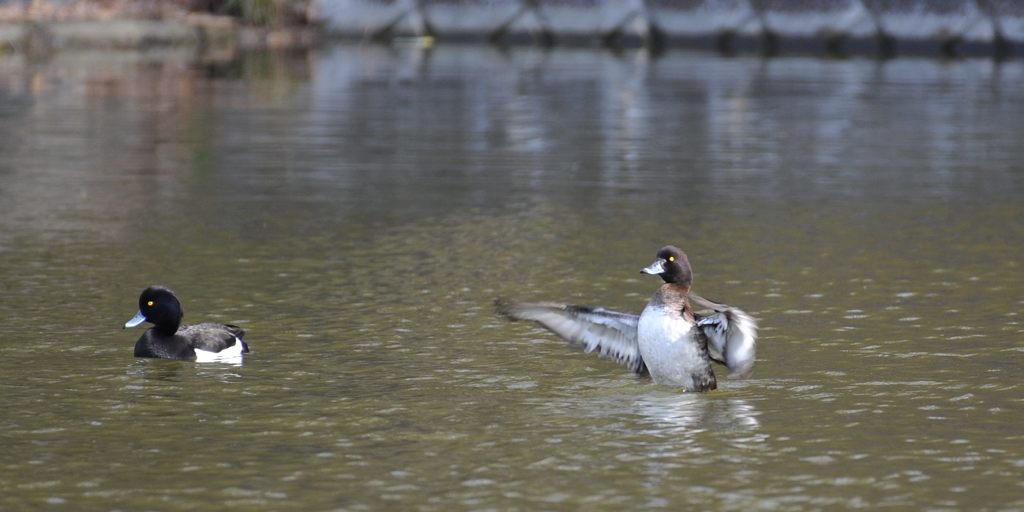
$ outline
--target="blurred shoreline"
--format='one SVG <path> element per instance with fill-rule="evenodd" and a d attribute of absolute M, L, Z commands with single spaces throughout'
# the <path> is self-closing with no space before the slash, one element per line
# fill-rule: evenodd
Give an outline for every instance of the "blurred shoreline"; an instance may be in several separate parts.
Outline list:
<path fill-rule="evenodd" d="M 557 0 L 510 0 L 498 3 L 481 0 L 0 0 L 0 55 L 11 52 L 40 55 L 69 50 L 148 50 L 172 47 L 216 52 L 269 49 L 308 49 L 330 39 L 432 47 L 436 44 L 468 42 L 493 46 L 590 47 L 616 51 L 625 48 L 646 48 L 655 53 L 674 48 L 697 49 L 726 55 L 751 54 L 766 56 L 797 54 L 831 57 L 865 56 L 885 59 L 900 56 L 1019 58 L 1024 55 L 1024 5 L 958 0 L 944 6 L 912 1 L 900 5 L 851 0 L 795 5 L 693 0 L 673 2 L 602 0 L 568 3 Z"/>
<path fill-rule="evenodd" d="M 227 50 L 308 48 L 320 40 L 318 28 L 307 18 L 305 1 L 254 0 L 248 3 L 193 0 L 161 1 L 155 0 L 114 0 L 108 1 L 86 0 L 26 0 L 17 2 L 0 3 L 0 54 L 14 52 L 36 55 L 45 55 L 55 51 L 78 50 L 147 50 L 170 47 L 220 51 Z M 265 5 L 264 10 L 238 9 L 239 5 Z"/>

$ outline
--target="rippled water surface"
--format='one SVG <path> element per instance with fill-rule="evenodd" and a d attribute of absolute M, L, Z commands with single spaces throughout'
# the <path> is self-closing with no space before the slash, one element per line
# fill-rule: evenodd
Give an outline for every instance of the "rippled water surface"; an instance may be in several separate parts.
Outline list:
<path fill-rule="evenodd" d="M 325 49 L 311 54 L 257 55 L 226 62 L 147 54 L 61 54 L 41 63 L 0 56 L 0 383 L 0 510 L 654 509 L 829 509 L 837 507 L 1024 509 L 1024 344 L 1022 340 L 1024 221 L 1024 63 L 991 61 L 763 59 L 560 49 L 552 52 L 444 47 L 429 51 L 368 46 Z M 667 242 L 685 247 L 696 270 L 696 291 L 751 311 L 761 321 L 761 348 L 754 378 L 723 381 L 713 394 L 686 394 L 631 376 L 623 367 L 576 352 L 538 327 L 504 322 L 491 312 L 494 298 L 571 301 L 639 312 L 658 282 L 637 272 Z M 243 325 L 254 351 L 241 367 L 134 359 L 131 348 L 141 331 L 122 331 L 142 287 L 166 283 L 183 298 L 187 321 L 213 320 Z"/>

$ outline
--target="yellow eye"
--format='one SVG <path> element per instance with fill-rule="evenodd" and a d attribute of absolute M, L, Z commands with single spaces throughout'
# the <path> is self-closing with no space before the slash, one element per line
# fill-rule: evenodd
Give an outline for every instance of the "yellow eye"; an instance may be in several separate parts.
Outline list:
<path fill-rule="evenodd" d="M 668 260 L 669 262 L 673 262 L 675 261 L 675 257 L 673 256 L 669 256 Z"/>
<path fill-rule="evenodd" d="M 148 301 L 147 304 L 147 306 L 152 307 L 154 304 L 154 302 L 152 301 Z"/>

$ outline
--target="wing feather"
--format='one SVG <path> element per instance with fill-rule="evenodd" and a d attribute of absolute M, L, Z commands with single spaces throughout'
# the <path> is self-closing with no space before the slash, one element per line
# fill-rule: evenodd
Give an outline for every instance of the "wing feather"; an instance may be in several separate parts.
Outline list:
<path fill-rule="evenodd" d="M 698 315 L 697 324 L 708 338 L 708 348 L 712 358 L 726 365 L 732 377 L 747 377 L 751 374 L 756 355 L 757 324 L 755 319 L 740 309 L 712 301 L 691 293 L 690 297 L 693 304 L 700 309 L 709 309 L 715 312 L 707 315 Z"/>
<path fill-rule="evenodd" d="M 179 328 L 178 335 L 186 338 L 194 349 L 217 353 L 234 346 L 236 342 L 242 342 L 242 352 L 247 352 L 248 348 L 242 340 L 245 331 L 234 325 L 210 323 L 201 323 L 199 324 L 183 326 Z"/>
<path fill-rule="evenodd" d="M 496 305 L 497 312 L 513 320 L 529 320 L 537 323 L 588 353 L 595 352 L 601 357 L 609 358 L 628 367 L 635 373 L 646 374 L 647 370 L 640 354 L 637 342 L 637 331 L 638 315 L 618 312 L 598 307 L 552 303 L 511 303 L 498 301 Z"/>

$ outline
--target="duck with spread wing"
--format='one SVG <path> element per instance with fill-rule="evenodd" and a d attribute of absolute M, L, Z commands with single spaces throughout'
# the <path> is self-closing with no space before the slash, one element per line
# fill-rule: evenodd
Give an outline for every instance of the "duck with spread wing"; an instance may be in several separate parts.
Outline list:
<path fill-rule="evenodd" d="M 751 316 L 736 308 L 700 297 L 691 291 L 693 273 L 686 254 L 677 247 L 667 246 L 658 251 L 655 261 L 640 272 L 660 276 L 664 282 L 648 303 L 640 315 L 618 312 L 598 307 L 566 304 L 497 302 L 498 312 L 513 320 L 532 320 L 565 339 L 571 344 L 626 365 L 636 374 L 649 375 L 657 383 L 680 386 L 687 391 L 709 391 L 718 388 L 712 362 L 724 365 L 732 376 L 745 377 L 751 374 L 756 352 L 757 323 Z"/>

